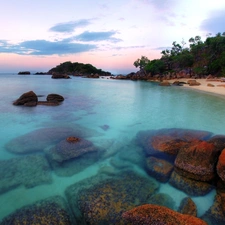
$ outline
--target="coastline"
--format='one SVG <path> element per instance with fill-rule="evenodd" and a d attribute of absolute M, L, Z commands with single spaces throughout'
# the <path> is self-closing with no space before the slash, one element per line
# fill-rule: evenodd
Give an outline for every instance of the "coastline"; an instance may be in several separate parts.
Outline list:
<path fill-rule="evenodd" d="M 224 82 L 220 79 L 195 79 L 196 81 L 197 82 L 201 84 L 197 86 L 189 86 L 189 84 L 187 84 L 187 81 L 192 79 L 183 78 L 179 78 L 181 79 L 176 79 L 170 80 L 168 81 L 172 84 L 175 81 L 184 82 L 183 86 L 182 87 L 189 89 L 195 90 L 200 92 L 204 92 L 213 95 L 225 98 L 225 82 Z"/>

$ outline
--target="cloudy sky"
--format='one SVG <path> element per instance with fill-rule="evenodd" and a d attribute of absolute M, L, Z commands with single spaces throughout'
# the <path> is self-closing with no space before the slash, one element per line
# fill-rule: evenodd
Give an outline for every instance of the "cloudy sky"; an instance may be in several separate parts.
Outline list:
<path fill-rule="evenodd" d="M 173 41 L 180 43 L 184 40 L 187 48 L 189 39 L 198 35 L 204 40 L 210 32 L 212 36 L 220 32 L 225 32 L 225 0 L 219 0 L 212 1 L 200 0 L 101 0 L 97 1 L 91 0 L 84 0 L 80 1 L 72 0 L 40 0 L 36 1 L 26 0 L 8 0 L 1 3 L 0 14 L 0 26 L 1 30 L 0 41 L 0 72 L 17 72 L 23 70 L 29 70 L 35 72 L 44 72 L 61 63 L 67 61 L 85 63 L 89 63 L 98 68 L 117 74 L 121 73 L 125 74 L 137 70 L 133 65 L 134 61 L 142 56 L 147 56 L 150 60 L 162 57 L 160 52 L 165 49 L 171 47 Z"/>

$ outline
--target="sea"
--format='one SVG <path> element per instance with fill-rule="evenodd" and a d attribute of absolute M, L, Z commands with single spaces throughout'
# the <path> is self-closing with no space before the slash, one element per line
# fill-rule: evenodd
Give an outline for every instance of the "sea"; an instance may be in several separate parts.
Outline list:
<path fill-rule="evenodd" d="M 136 145 L 136 135 L 141 131 L 177 128 L 209 131 L 215 135 L 220 134 L 225 135 L 225 106 L 223 97 L 195 91 L 187 88 L 177 86 L 163 87 L 154 82 L 141 81 L 119 80 L 102 77 L 95 79 L 71 76 L 71 79 L 53 79 L 48 75 L 32 75 L 0 74 L 0 81 L 0 214 L 0 220 L 9 215 L 20 208 L 55 195 L 65 196 L 65 189 L 75 183 L 94 176 L 101 172 L 112 173 L 121 169 L 117 164 L 122 164 L 145 176 L 149 176 L 141 166 L 135 164 L 137 155 L 135 151 L 140 151 L 140 147 Z M 62 132 L 65 137 L 75 134 L 80 135 L 105 151 L 98 161 L 79 169 L 72 173 L 69 167 L 62 171 L 56 171 L 51 166 L 50 181 L 43 177 L 43 183 L 37 178 L 40 174 L 35 171 L 35 165 L 29 165 L 30 156 L 39 153 L 43 156 L 48 149 L 54 147 L 57 137 Z M 45 101 L 48 94 L 54 93 L 64 96 L 64 101 L 58 106 L 52 106 L 38 105 L 34 107 L 18 106 L 12 105 L 24 92 L 33 91 L 40 101 Z M 191 197 L 198 209 L 198 216 L 203 215 L 212 205 L 216 191 L 212 190 L 207 195 Z M 164 193 L 172 197 L 177 210 L 182 199 L 188 195 L 184 192 L 173 187 L 168 183 L 161 183 L 159 193 Z M 52 137 L 55 141 L 50 143 Z"/>

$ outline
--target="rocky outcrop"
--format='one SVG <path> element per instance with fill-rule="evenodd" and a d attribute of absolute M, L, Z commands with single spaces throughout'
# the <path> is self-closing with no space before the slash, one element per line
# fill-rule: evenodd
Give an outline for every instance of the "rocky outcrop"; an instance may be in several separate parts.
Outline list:
<path fill-rule="evenodd" d="M 69 75 L 65 74 L 61 74 L 53 73 L 51 77 L 53 79 L 71 79 L 71 77 Z"/>
<path fill-rule="evenodd" d="M 170 177 L 171 174 L 173 169 L 173 165 L 170 163 L 164 160 L 156 158 L 157 157 L 150 157 L 146 158 L 146 169 L 149 174 L 150 175 L 156 179 L 162 182 L 167 182 Z"/>
<path fill-rule="evenodd" d="M 32 106 L 36 106 L 38 101 L 38 97 L 37 96 L 33 91 L 28 91 L 30 92 L 27 92 L 23 94 L 14 102 L 13 101 L 13 105 L 17 105 Z"/>
<path fill-rule="evenodd" d="M 217 173 L 224 183 L 225 181 L 225 148 L 220 155 L 218 160 L 216 168 L 217 168 Z"/>
<path fill-rule="evenodd" d="M 31 74 L 30 71 L 21 71 L 17 74 L 20 75 L 30 75 Z"/>
<path fill-rule="evenodd" d="M 34 106 L 39 105 L 53 106 L 57 106 L 64 100 L 63 96 L 56 94 L 49 94 L 47 97 L 47 101 L 38 101 L 38 97 L 33 91 L 29 91 L 20 96 L 20 98 L 16 100 L 13 104 L 14 105 Z"/>
<path fill-rule="evenodd" d="M 129 224 L 134 224 L 134 225 L 138 224 L 147 225 L 153 224 L 168 225 L 207 225 L 207 223 L 200 219 L 196 217 L 179 213 L 168 208 L 167 207 L 149 204 L 145 204 L 147 205 L 142 205 L 123 213 L 122 216 Z"/>
<path fill-rule="evenodd" d="M 183 176 L 192 179 L 199 181 L 212 181 L 215 176 L 215 169 L 216 161 L 218 157 L 218 153 L 216 147 L 211 143 L 205 141 L 197 140 L 193 141 L 184 147 L 180 149 L 176 158 L 175 163 L 175 167 L 177 172 Z"/>

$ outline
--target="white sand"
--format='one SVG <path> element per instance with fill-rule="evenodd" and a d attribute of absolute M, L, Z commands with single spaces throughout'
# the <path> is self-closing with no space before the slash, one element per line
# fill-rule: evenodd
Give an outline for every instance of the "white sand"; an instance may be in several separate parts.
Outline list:
<path fill-rule="evenodd" d="M 213 79 L 215 80 L 208 79 L 210 80 L 204 79 L 197 79 L 195 80 L 201 84 L 202 85 L 196 86 L 189 86 L 188 84 L 184 84 L 183 87 L 188 88 L 194 89 L 200 91 L 207 92 L 216 95 L 220 95 L 221 97 L 225 97 L 225 82 L 223 82 L 219 79 Z M 181 82 L 186 82 L 192 79 L 187 79 L 181 78 L 183 79 L 176 79 Z M 209 84 L 215 85 L 213 86 L 215 87 L 206 86 Z M 168 82 L 172 83 L 176 80 L 171 80 Z M 221 85 L 223 86 L 220 86 Z"/>

